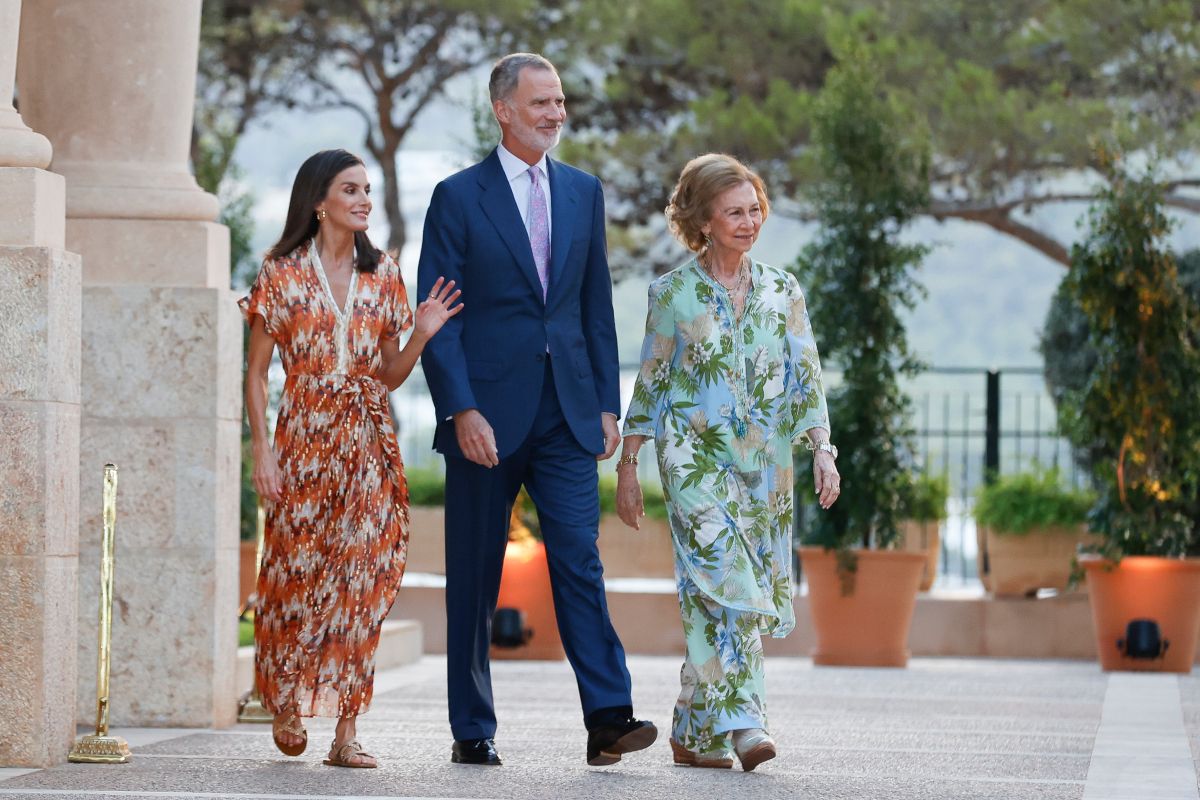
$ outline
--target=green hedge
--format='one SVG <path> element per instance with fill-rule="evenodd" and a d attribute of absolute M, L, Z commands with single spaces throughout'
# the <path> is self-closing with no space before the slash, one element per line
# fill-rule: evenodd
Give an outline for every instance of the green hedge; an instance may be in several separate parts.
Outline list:
<path fill-rule="evenodd" d="M 412 469 L 406 471 L 410 504 L 414 506 L 443 506 L 445 501 L 444 476 L 435 469 Z M 665 520 L 667 516 L 665 501 L 661 487 L 654 483 L 643 482 L 643 493 L 644 505 L 647 517 L 656 519 Z M 599 494 L 602 513 L 615 513 L 616 477 L 610 473 L 602 475 L 599 482 Z"/>
<path fill-rule="evenodd" d="M 1065 488 L 1058 470 L 1045 470 L 1001 476 L 992 484 L 980 487 L 974 512 L 975 522 L 1001 534 L 1025 534 L 1036 528 L 1057 527 L 1073 527 L 1084 523 L 1096 497 L 1084 490 Z"/>
<path fill-rule="evenodd" d="M 444 476 L 435 469 L 423 468 L 425 469 L 406 469 L 405 474 L 408 487 L 410 506 L 443 506 L 445 497 Z"/>
<path fill-rule="evenodd" d="M 250 646 L 254 644 L 254 626 L 253 619 L 239 619 L 238 628 L 238 647 Z"/>
<path fill-rule="evenodd" d="M 666 520 L 668 516 L 662 489 L 658 484 L 642 481 L 643 505 L 647 518 L 662 520 Z M 616 476 L 612 474 L 605 474 L 600 478 L 599 487 L 601 513 L 616 514 Z"/>

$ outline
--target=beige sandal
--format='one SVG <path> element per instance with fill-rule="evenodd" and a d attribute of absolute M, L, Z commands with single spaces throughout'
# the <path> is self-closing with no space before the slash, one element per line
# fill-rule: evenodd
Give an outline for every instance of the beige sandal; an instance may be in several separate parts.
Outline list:
<path fill-rule="evenodd" d="M 307 746 L 307 734 L 300 717 L 296 712 L 292 711 L 277 715 L 272 719 L 272 730 L 274 743 L 281 752 L 290 757 L 295 757 L 303 754 Z M 302 737 L 302 741 L 297 744 L 285 744 L 280 738 L 281 732 Z"/>
<path fill-rule="evenodd" d="M 703 755 L 692 752 L 671 737 L 670 741 L 673 757 L 673 762 L 677 765 L 705 768 L 726 769 L 732 769 L 733 761 L 731 757 L 723 755 Z"/>
<path fill-rule="evenodd" d="M 335 739 L 328 758 L 323 761 L 324 765 L 351 768 L 357 768 L 372 769 L 378 767 L 377 763 L 362 763 L 360 759 L 357 763 L 354 759 L 369 758 L 375 760 L 374 756 L 364 751 L 357 740 L 352 740 L 338 747 Z"/>

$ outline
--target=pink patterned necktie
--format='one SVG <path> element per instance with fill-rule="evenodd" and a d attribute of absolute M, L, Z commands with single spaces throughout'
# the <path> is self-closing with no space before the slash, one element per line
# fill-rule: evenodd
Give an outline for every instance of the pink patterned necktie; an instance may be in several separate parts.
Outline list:
<path fill-rule="evenodd" d="M 548 287 L 548 271 L 550 252 L 549 224 L 546 197 L 539 181 L 540 172 L 537 167 L 530 167 L 528 171 L 531 181 L 529 215 L 529 234 L 532 251 L 538 275 L 543 291 L 543 299 L 546 298 Z"/>

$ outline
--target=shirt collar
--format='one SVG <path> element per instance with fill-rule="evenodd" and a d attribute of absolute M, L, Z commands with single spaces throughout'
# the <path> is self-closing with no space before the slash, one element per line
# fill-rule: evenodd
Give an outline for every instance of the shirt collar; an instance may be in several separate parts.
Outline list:
<path fill-rule="evenodd" d="M 497 151 L 501 164 L 507 179 L 510 183 L 518 177 L 527 173 L 530 165 L 507 150 L 503 144 L 498 144 Z M 543 177 L 548 178 L 547 163 L 547 156 L 543 153 L 541 159 L 533 166 L 537 167 Z"/>

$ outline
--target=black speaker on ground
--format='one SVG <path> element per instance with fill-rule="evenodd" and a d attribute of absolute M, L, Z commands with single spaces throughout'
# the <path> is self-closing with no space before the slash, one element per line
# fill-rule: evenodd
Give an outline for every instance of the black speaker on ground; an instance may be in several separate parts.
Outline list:
<path fill-rule="evenodd" d="M 526 627 L 524 611 L 514 608 L 498 608 L 494 614 L 492 628 L 492 644 L 501 648 L 516 648 L 527 644 L 533 634 L 533 630 Z"/>
<path fill-rule="evenodd" d="M 1169 641 L 1162 638 L 1160 628 L 1156 621 L 1148 619 L 1135 619 L 1128 623 L 1125 637 L 1117 641 L 1118 650 L 1125 656 L 1132 659 L 1142 659 L 1151 660 L 1163 657 L 1169 646 Z"/>

